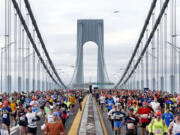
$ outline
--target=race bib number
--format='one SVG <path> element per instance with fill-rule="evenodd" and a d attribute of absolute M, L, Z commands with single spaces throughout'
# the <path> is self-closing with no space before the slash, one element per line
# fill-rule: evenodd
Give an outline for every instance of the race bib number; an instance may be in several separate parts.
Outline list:
<path fill-rule="evenodd" d="M 7 118 L 7 114 L 3 114 L 3 118 Z"/>
<path fill-rule="evenodd" d="M 116 116 L 116 119 L 120 119 L 121 117 L 120 116 Z"/>
<path fill-rule="evenodd" d="M 116 115 L 116 119 L 120 119 L 125 115 L 119 114 L 121 115 Z"/>
<path fill-rule="evenodd" d="M 109 106 L 112 106 L 112 103 L 109 103 Z"/>
<path fill-rule="evenodd" d="M 20 117 L 20 121 L 24 121 L 26 119 L 24 117 Z"/>
<path fill-rule="evenodd" d="M 161 135 L 161 129 L 155 129 L 155 135 Z"/>
<path fill-rule="evenodd" d="M 148 114 L 144 114 L 140 116 L 143 118 L 148 118 Z"/>
<path fill-rule="evenodd" d="M 134 129 L 135 127 L 133 123 L 128 123 L 127 126 L 128 129 Z"/>

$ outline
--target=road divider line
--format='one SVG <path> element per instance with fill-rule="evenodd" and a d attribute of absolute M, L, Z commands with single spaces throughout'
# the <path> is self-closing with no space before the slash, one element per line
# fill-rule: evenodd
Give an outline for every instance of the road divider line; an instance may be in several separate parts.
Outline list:
<path fill-rule="evenodd" d="M 96 107 L 99 115 L 101 126 L 102 126 L 104 135 L 108 135 L 108 133 L 106 129 L 106 127 L 103 120 L 101 113 L 97 104 L 97 102 L 94 103 L 96 103 Z"/>
<path fill-rule="evenodd" d="M 87 94 L 84 98 L 83 102 L 82 103 L 82 110 L 81 112 L 79 108 L 78 111 L 75 117 L 72 125 L 68 133 L 68 135 L 77 135 L 78 133 L 79 128 L 82 116 L 86 102 L 88 96 Z"/>

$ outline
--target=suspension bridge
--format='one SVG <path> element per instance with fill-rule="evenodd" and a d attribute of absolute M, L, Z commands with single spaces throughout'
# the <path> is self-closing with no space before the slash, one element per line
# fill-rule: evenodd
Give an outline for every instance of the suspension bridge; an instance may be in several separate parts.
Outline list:
<path fill-rule="evenodd" d="M 45 39 L 40 29 L 39 24 L 36 18 L 36 14 L 32 9 L 30 0 L 4 0 L 6 1 L 1 0 L 1 5 L 0 12 L 2 13 L 1 18 L 1 22 L 0 33 L 1 56 L 0 67 L 0 90 L 1 94 L 6 93 L 10 94 L 14 92 L 22 93 L 20 92 L 42 91 L 46 91 L 54 89 L 62 90 L 75 89 L 86 89 L 91 85 L 96 85 L 100 89 L 115 89 L 138 90 L 143 90 L 147 88 L 151 90 L 158 90 L 172 93 L 172 94 L 180 92 L 180 45 L 179 47 L 180 39 L 180 26 L 178 25 L 179 13 L 180 1 L 174 0 L 152 0 L 145 18 L 144 19 L 144 23 L 141 27 L 141 30 L 137 37 L 137 41 L 132 45 L 133 51 L 125 68 L 121 70 L 124 72 L 118 78 L 115 82 L 108 76 L 108 71 L 105 62 L 104 49 L 106 46 L 104 43 L 104 29 L 107 29 L 104 25 L 105 21 L 103 19 L 91 19 L 77 18 L 77 22 L 73 22 L 77 25 L 77 37 L 76 41 L 77 51 L 76 61 L 70 81 L 65 83 L 62 76 L 58 72 L 54 62 L 47 47 L 51 45 L 45 43 Z M 97 65 L 97 82 L 84 82 L 83 45 L 89 41 L 95 42 L 98 48 Z M 88 97 L 89 108 L 95 101 L 89 97 Z M 114 11 L 114 13 L 118 13 L 120 11 Z"/>
<path fill-rule="evenodd" d="M 92 41 L 96 43 L 98 47 L 98 62 L 97 83 L 112 83 L 108 76 L 104 57 L 104 20 L 86 20 L 81 19 L 77 20 L 77 59 L 74 68 L 74 72 L 71 81 L 66 85 L 56 69 L 54 63 L 51 59 L 45 43 L 32 10 L 30 3 L 26 0 L 21 2 L 13 0 L 6 0 L 4 4 L 4 22 L 4 35 L 1 35 L 1 40 L 5 39 L 1 46 L 1 93 L 6 92 L 10 93 L 14 91 L 22 92 L 20 91 L 43 90 L 53 88 L 67 89 L 75 85 L 84 83 L 83 58 L 83 44 L 89 41 Z M 177 44 L 179 40 L 177 31 L 178 29 L 177 25 L 176 2 L 162 1 L 153 1 L 151 5 L 140 34 L 137 41 L 134 45 L 134 50 L 126 67 L 118 83 L 115 82 L 114 88 L 139 89 L 148 88 L 154 90 L 158 89 L 164 91 L 178 92 L 180 79 L 179 56 L 179 49 Z M 22 11 L 23 8 L 26 12 Z"/>

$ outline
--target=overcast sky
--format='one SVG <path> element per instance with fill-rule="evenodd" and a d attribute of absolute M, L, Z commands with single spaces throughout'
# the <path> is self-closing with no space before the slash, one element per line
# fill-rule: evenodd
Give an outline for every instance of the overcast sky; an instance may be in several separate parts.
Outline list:
<path fill-rule="evenodd" d="M 152 0 L 29 0 L 45 43 L 51 57 L 56 67 L 63 70 L 65 74 L 62 74 L 63 77 L 62 80 L 70 80 L 72 76 L 73 72 L 72 64 L 74 67 L 76 60 L 76 53 L 77 41 L 76 37 L 77 33 L 77 19 L 104 19 L 104 42 L 105 60 L 107 71 L 109 76 L 112 81 L 116 81 L 122 71 L 119 69 L 124 69 L 129 60 L 138 38 L 146 17 L 151 4 Z M 89 42 L 84 45 L 84 65 L 85 81 L 96 81 L 97 67 L 97 47 L 95 43 Z M 119 13 L 112 13 L 118 9 Z M 2 24 L 0 28 L 2 31 Z M 178 8 L 180 7 L 178 4 Z"/>
<path fill-rule="evenodd" d="M 53 2 L 50 0 L 30 0 L 31 4 L 39 26 L 47 47 L 49 51 L 51 57 L 56 65 L 58 65 L 58 68 L 62 68 L 67 75 L 71 78 L 73 70 L 69 65 L 75 65 L 76 57 L 76 51 L 77 43 L 76 45 L 77 19 L 104 19 L 104 36 L 105 60 L 108 74 L 111 79 L 116 80 L 118 75 L 112 75 L 118 72 L 123 72 L 118 69 L 124 68 L 127 63 L 132 52 L 140 32 L 146 16 L 149 9 L 151 0 L 53 0 Z M 84 49 L 84 65 L 85 81 L 96 81 L 97 65 L 97 47 L 95 43 L 90 42 L 85 44 Z M 116 14 L 113 13 L 116 9 L 120 12 Z"/>

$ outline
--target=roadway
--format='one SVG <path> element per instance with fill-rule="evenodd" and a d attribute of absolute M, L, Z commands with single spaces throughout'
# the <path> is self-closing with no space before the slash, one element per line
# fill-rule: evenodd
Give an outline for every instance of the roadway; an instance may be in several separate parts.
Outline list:
<path fill-rule="evenodd" d="M 107 118 L 107 112 L 103 112 L 100 108 L 100 107 L 96 102 L 94 98 L 89 94 L 84 98 L 83 105 L 83 111 L 78 110 L 79 106 L 80 105 L 76 104 L 74 112 L 67 121 L 66 124 L 66 133 L 69 135 L 103 135 L 101 134 L 108 135 L 112 135 L 114 134 L 112 129 L 110 121 Z M 41 130 L 41 125 L 45 124 L 44 123 L 44 119 L 41 119 L 38 123 L 38 128 L 37 135 L 43 135 L 43 130 Z M 19 130 L 18 126 L 11 128 L 11 135 L 19 135 Z M 121 135 L 125 135 L 125 131 L 126 131 L 124 124 L 121 131 Z M 139 127 L 138 130 L 138 135 L 141 135 L 141 131 Z"/>

